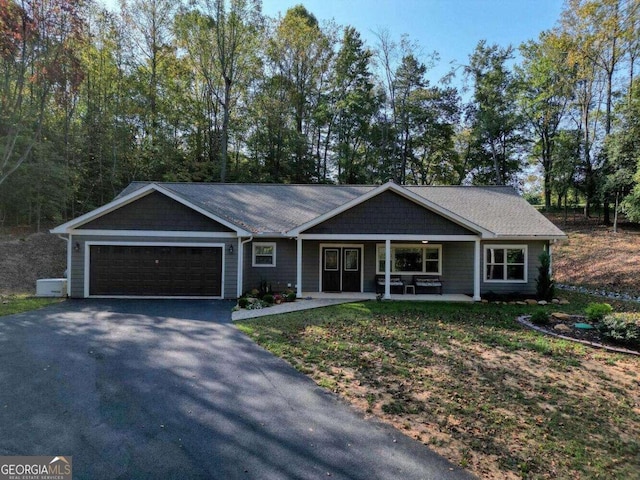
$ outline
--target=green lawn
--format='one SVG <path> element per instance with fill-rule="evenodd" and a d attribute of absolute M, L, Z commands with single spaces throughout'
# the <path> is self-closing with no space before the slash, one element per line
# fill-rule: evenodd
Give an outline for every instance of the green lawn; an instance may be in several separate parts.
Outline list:
<path fill-rule="evenodd" d="M 453 304 L 394 302 L 360 302 L 240 322 L 239 327 L 260 344 L 314 378 L 318 384 L 341 395 L 363 411 L 392 424 L 483 478 L 640 478 L 640 358 L 608 353 L 527 331 L 513 320 L 520 314 L 529 313 L 541 307 L 486 304 Z M 585 295 L 561 292 L 571 305 L 544 307 L 550 310 L 581 314 L 585 305 L 602 299 Z M 640 304 L 611 301 L 617 311 L 640 310 Z"/>
<path fill-rule="evenodd" d="M 10 295 L 8 296 L 0 297 L 0 316 L 3 316 L 38 309 L 51 304 L 63 301 L 63 298 L 44 298 L 25 295 Z"/>

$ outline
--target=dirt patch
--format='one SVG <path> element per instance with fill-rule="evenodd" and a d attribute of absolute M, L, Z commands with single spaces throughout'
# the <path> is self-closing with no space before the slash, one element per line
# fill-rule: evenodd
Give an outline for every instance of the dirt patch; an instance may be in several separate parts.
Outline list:
<path fill-rule="evenodd" d="M 554 279 L 559 283 L 582 286 L 594 289 L 640 296 L 640 277 L 637 272 L 640 264 L 640 234 L 637 224 L 622 223 L 615 234 L 610 226 L 599 225 L 597 218 L 589 219 L 569 217 L 566 224 L 561 215 L 550 214 L 546 216 L 568 235 L 568 241 L 561 242 L 553 246 Z"/>
<path fill-rule="evenodd" d="M 20 293 L 35 294 L 36 280 L 43 278 L 55 278 L 62 277 L 66 268 L 66 242 L 54 235 L 46 233 L 31 233 L 23 229 L 16 229 L 0 232 L 0 295 L 6 295 Z"/>

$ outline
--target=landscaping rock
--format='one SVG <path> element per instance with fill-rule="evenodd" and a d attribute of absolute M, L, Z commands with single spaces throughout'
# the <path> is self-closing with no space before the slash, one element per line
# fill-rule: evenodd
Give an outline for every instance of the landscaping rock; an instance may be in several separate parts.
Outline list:
<path fill-rule="evenodd" d="M 517 301 L 516 304 L 519 305 L 526 305 L 528 304 L 524 301 Z"/>
<path fill-rule="evenodd" d="M 526 304 L 531 305 L 537 305 L 538 303 L 538 301 L 534 299 L 526 299 L 525 302 Z"/>
<path fill-rule="evenodd" d="M 570 321 L 574 320 L 572 315 L 560 312 L 553 312 L 552 314 L 551 312 L 551 317 L 557 320 L 562 321 Z"/>
<path fill-rule="evenodd" d="M 548 304 L 548 302 L 544 300 L 541 300 L 537 302 L 539 306 L 540 305 L 543 306 Z"/>
<path fill-rule="evenodd" d="M 564 299 L 560 299 L 559 301 L 559 305 L 568 305 L 570 302 L 568 300 Z"/>
<path fill-rule="evenodd" d="M 565 332 L 570 332 L 571 330 L 572 329 L 568 326 L 564 324 L 558 324 L 553 327 L 555 331 L 562 333 Z"/>
<path fill-rule="evenodd" d="M 559 304 L 560 302 L 560 300 L 556 298 L 554 298 L 553 300 L 552 298 L 552 303 L 555 304 Z"/>

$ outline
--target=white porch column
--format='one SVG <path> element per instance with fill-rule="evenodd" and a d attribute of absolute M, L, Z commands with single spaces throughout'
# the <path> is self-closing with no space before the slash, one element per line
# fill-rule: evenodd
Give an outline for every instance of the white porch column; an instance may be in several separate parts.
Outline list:
<path fill-rule="evenodd" d="M 243 293 L 243 267 L 244 255 L 243 251 L 244 249 L 244 245 L 241 237 L 238 238 L 237 253 L 237 297 L 240 298 Z"/>
<path fill-rule="evenodd" d="M 384 299 L 391 299 L 390 288 L 390 279 L 391 257 L 391 243 L 390 239 L 386 239 L 385 242 L 385 288 Z"/>
<path fill-rule="evenodd" d="M 296 294 L 297 298 L 302 298 L 302 238 L 298 237 L 297 239 L 296 260 Z"/>
<path fill-rule="evenodd" d="M 475 243 L 474 254 L 474 290 L 473 301 L 480 301 L 481 299 L 480 293 L 481 269 L 481 248 L 480 239 L 476 239 L 474 243 Z"/>

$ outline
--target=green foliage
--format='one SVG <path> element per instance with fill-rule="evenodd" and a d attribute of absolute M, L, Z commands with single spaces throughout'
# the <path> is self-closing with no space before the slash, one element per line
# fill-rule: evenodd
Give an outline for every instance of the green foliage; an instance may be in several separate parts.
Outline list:
<path fill-rule="evenodd" d="M 548 252 L 544 251 L 538 257 L 540 264 L 538 268 L 538 276 L 536 282 L 536 291 L 538 299 L 549 301 L 553 300 L 555 289 L 554 282 L 550 275 L 551 258 Z"/>
<path fill-rule="evenodd" d="M 248 306 L 249 302 L 248 298 L 244 297 L 240 297 L 238 300 L 238 306 L 241 308 L 245 308 Z"/>
<path fill-rule="evenodd" d="M 38 309 L 53 304 L 62 302 L 63 298 L 42 298 L 23 295 L 12 295 L 8 297 L 3 297 L 0 303 L 0 316 L 9 315 Z"/>
<path fill-rule="evenodd" d="M 608 314 L 603 317 L 598 327 L 603 336 L 621 344 L 633 347 L 640 347 L 640 313 L 634 312 L 621 312 Z"/>
<path fill-rule="evenodd" d="M 293 302 L 295 301 L 297 297 L 296 293 L 292 292 L 286 295 L 286 301 L 289 302 Z"/>
<path fill-rule="evenodd" d="M 530 319 L 531 323 L 535 324 L 536 325 L 545 325 L 549 324 L 549 315 L 546 310 L 542 309 L 538 309 L 540 310 L 536 310 L 531 316 Z"/>
<path fill-rule="evenodd" d="M 588 321 L 593 323 L 597 323 L 602 321 L 605 316 L 611 313 L 613 309 L 611 305 L 607 303 L 590 303 L 585 309 L 585 313 Z"/>
<path fill-rule="evenodd" d="M 274 296 L 270 294 L 266 294 L 262 297 L 262 301 L 268 305 L 272 305 L 274 302 Z"/>

